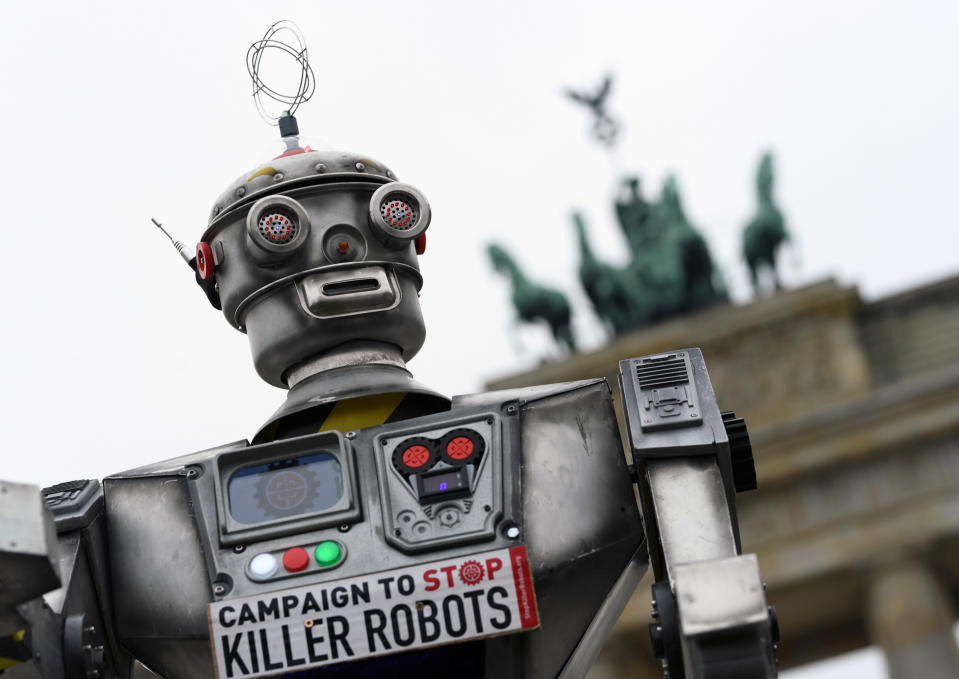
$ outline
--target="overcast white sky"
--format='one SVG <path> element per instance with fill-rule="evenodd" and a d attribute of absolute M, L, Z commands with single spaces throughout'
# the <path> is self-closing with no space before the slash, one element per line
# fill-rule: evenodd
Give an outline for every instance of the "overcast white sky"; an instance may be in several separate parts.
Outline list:
<path fill-rule="evenodd" d="M 303 133 L 382 160 L 427 194 L 433 208 L 422 300 L 431 335 L 411 367 L 418 378 L 449 394 L 477 390 L 487 378 L 531 366 L 546 346 L 543 328 L 511 334 L 507 285 L 490 272 L 483 247 L 495 239 L 514 251 L 531 277 L 571 294 L 586 344 L 601 341 L 574 277 L 578 259 L 569 218 L 572 207 L 586 210 L 595 249 L 610 261 L 623 261 L 623 246 L 610 209 L 616 175 L 608 156 L 588 139 L 589 117 L 561 96 L 564 86 L 591 87 L 607 69 L 618 74 L 609 105 L 624 125 L 620 167 L 641 173 L 647 193 L 656 193 L 666 172 L 677 172 L 688 214 L 706 236 L 738 299 L 749 297 L 739 253 L 741 229 L 754 209 L 754 171 L 761 150 L 774 149 L 780 170 L 776 192 L 795 240 L 785 275 L 793 285 L 833 275 L 872 298 L 959 271 L 954 197 L 959 173 L 958 7 L 942 2 L 680 2 L 482 2 L 132 3 L 75 1 L 2 4 L 0 66 L 3 196 L 8 237 L 0 277 L 5 320 L 0 328 L 4 381 L 0 420 L 5 436 L 3 476 L 42 484 L 111 472 L 251 435 L 282 400 L 283 393 L 258 381 L 244 338 L 209 307 L 184 264 L 148 221 L 155 215 L 185 241 L 196 242 L 214 199 L 230 181 L 256 163 L 275 134 L 255 113 L 244 63 L 246 49 L 275 19 L 293 18 L 305 33 L 318 82 L 317 95 L 298 114 Z"/>

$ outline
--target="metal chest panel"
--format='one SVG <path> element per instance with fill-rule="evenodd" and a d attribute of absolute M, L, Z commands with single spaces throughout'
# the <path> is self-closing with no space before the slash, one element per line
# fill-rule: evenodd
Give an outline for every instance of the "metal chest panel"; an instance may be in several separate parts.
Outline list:
<path fill-rule="evenodd" d="M 206 606 L 212 598 L 198 532 L 191 508 L 185 477 L 173 475 L 143 478 L 107 478 L 104 483 L 108 519 L 111 568 L 117 625 L 121 643 L 168 679 L 212 676 L 213 669 L 209 651 Z"/>
<path fill-rule="evenodd" d="M 545 678 L 558 676 L 573 653 L 597 652 L 603 636 L 585 633 L 600 610 L 621 610 L 632 590 L 609 595 L 619 577 L 642 544 L 643 533 L 608 389 L 603 379 L 459 399 L 449 414 L 423 419 L 429 427 L 439 418 L 453 421 L 479 406 L 492 407 L 520 425 L 501 443 L 520 456 L 520 472 L 502 480 L 519 493 L 523 541 L 528 549 L 542 626 L 534 632 L 486 641 L 487 671 L 505 677 Z M 214 675 L 208 637 L 207 604 L 214 600 L 209 572 L 232 571 L 247 558 L 226 546 L 210 556 L 203 551 L 216 543 L 216 511 L 211 505 L 213 459 L 220 453 L 241 447 L 234 444 L 109 478 L 104 482 L 117 621 L 122 645 L 167 679 L 197 679 Z M 349 569 L 381 570 L 388 564 L 436 558 L 435 554 L 404 554 L 383 542 L 380 501 L 371 457 L 357 455 L 365 515 L 346 537 L 353 549 L 350 561 L 331 578 L 343 577 Z M 506 539 L 500 536 L 491 542 L 440 549 L 437 554 L 467 552 L 501 544 Z M 353 442 L 362 451 L 380 428 L 363 431 Z M 182 465 L 204 470 L 197 479 L 189 480 Z M 250 586 L 235 578 L 238 593 Z"/>
<path fill-rule="evenodd" d="M 542 629 L 525 636 L 524 677 L 557 677 L 633 554 L 642 545 L 643 533 L 633 490 L 622 451 L 619 433 L 606 382 L 601 381 L 573 384 L 523 404 L 522 392 L 514 393 L 520 399 L 522 416 L 524 522 L 542 624 Z M 583 642 L 597 645 L 602 638 Z M 623 608 L 625 601 L 610 603 Z"/>

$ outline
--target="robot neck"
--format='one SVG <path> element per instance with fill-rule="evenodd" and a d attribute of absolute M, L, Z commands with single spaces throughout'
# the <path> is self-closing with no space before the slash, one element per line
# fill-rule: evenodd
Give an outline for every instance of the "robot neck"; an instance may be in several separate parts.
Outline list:
<path fill-rule="evenodd" d="M 391 344 L 371 341 L 358 340 L 337 346 L 328 351 L 304 360 L 290 369 L 286 377 L 288 387 L 292 390 L 301 383 L 315 376 L 335 371 L 339 374 L 345 371 L 375 367 L 384 368 L 391 372 L 398 370 L 411 377 L 399 348 Z"/>
<path fill-rule="evenodd" d="M 286 375 L 289 391 L 285 401 L 263 426 L 253 440 L 259 443 L 267 434 L 273 424 L 296 415 L 298 420 L 310 419 L 329 409 L 329 404 L 358 398 L 383 394 L 415 395 L 414 401 L 423 414 L 448 410 L 451 404 L 448 398 L 416 382 L 407 368 L 399 348 L 391 344 L 359 340 L 341 345 L 293 366 Z"/>

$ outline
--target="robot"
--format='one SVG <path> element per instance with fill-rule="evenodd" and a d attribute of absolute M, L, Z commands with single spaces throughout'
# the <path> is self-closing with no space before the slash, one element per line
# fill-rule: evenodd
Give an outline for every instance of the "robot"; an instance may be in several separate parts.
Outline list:
<path fill-rule="evenodd" d="M 609 386 L 601 379 L 447 398 L 414 381 L 405 363 L 422 347 L 426 331 L 417 296 L 423 283 L 417 264 L 431 219 L 428 199 L 379 161 L 357 154 L 314 150 L 300 138 L 292 107 L 278 119 L 283 152 L 239 176 L 217 199 L 194 256 L 185 255 L 210 303 L 249 338 L 255 369 L 266 382 L 288 389 L 286 400 L 250 438 L 94 480 L 71 481 L 46 489 L 0 482 L 0 674 L 13 678 L 108 679 L 146 676 L 144 667 L 167 679 L 263 677 L 583 677 L 649 565 L 654 570 L 652 644 L 669 678 L 774 678 L 778 633 L 755 556 L 741 554 L 734 493 L 756 486 L 746 426 L 731 413 L 720 413 L 700 350 L 689 348 L 621 361 L 620 376 L 630 460 L 627 464 Z M 290 52 L 306 61 L 304 46 Z"/>

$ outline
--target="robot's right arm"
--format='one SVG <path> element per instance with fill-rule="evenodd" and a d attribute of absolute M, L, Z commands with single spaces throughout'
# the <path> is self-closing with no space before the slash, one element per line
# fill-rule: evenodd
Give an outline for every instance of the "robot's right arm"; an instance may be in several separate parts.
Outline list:
<path fill-rule="evenodd" d="M 0 482 L 0 674 L 13 677 L 41 677 L 45 679 L 106 679 L 129 676 L 132 661 L 117 645 L 111 616 L 103 493 L 98 481 L 75 481 L 40 490 L 34 486 Z"/>
<path fill-rule="evenodd" d="M 768 607 L 756 555 L 742 555 L 734 493 L 756 487 L 755 471 L 744 422 L 731 413 L 721 413 L 699 348 L 621 361 L 620 382 L 631 450 L 636 466 L 651 564 L 657 581 L 653 586 L 654 623 L 650 626 L 654 649 L 672 679 L 767 679 L 777 676 L 774 648 L 779 636 L 774 609 Z"/>

